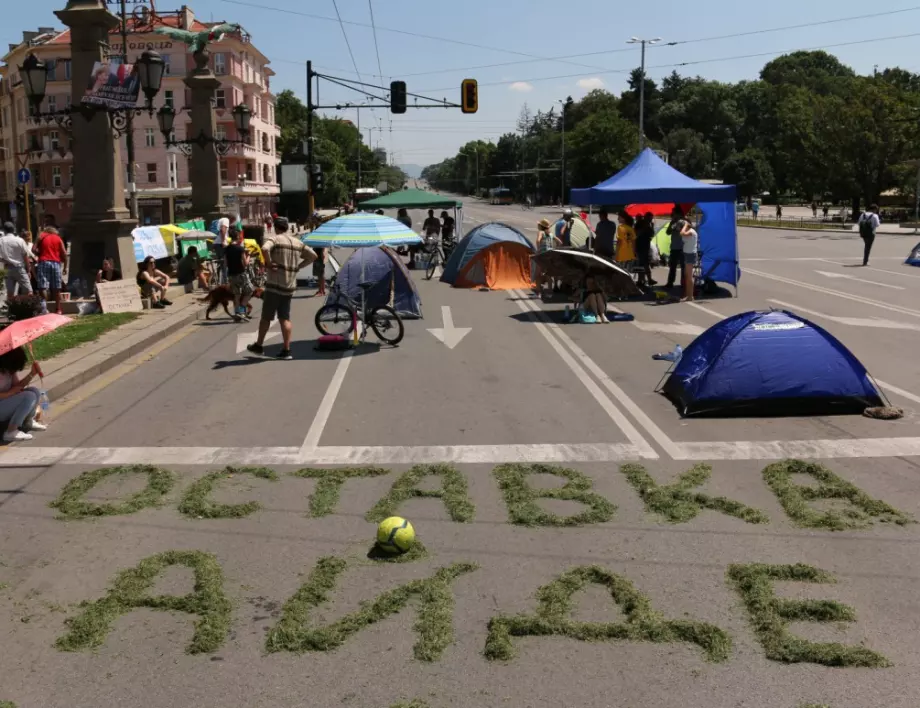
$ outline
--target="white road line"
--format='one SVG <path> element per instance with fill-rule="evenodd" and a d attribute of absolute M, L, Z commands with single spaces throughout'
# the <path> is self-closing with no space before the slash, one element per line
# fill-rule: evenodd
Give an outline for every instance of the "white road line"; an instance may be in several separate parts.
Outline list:
<path fill-rule="evenodd" d="M 688 304 L 696 309 L 701 311 L 720 320 L 725 319 L 732 315 L 724 315 L 714 310 L 708 308 L 704 306 L 698 304 L 694 302 L 687 303 Z"/>
<path fill-rule="evenodd" d="M 682 460 L 774 460 L 790 458 L 806 459 L 881 458 L 920 456 L 920 437 L 907 438 L 874 438 L 826 440 L 778 441 L 743 441 L 683 443 L 679 444 Z"/>
<path fill-rule="evenodd" d="M 578 443 L 574 444 L 531 444 L 483 445 L 379 447 L 318 447 L 305 462 L 326 465 L 377 465 L 449 462 L 460 464 L 505 463 L 517 462 L 526 463 L 537 463 L 608 462 L 647 459 L 656 459 L 658 455 L 629 444 Z"/>
<path fill-rule="evenodd" d="M 920 396 L 917 395 L 895 386 L 877 379 L 874 379 L 877 384 L 883 388 L 895 394 L 920 405 Z"/>
<path fill-rule="evenodd" d="M 915 269 L 917 270 L 911 273 L 912 266 L 907 266 L 905 271 L 894 271 L 886 269 L 882 269 L 870 266 L 867 266 L 861 269 L 897 275 L 903 277 L 915 279 L 920 275 L 920 269 Z M 839 266 L 846 266 L 847 264 L 842 263 L 828 259 L 820 259 L 824 262 Z M 903 260 L 899 258 L 898 260 Z"/>
<path fill-rule="evenodd" d="M 904 291 L 905 287 L 888 284 L 878 282 L 856 277 L 848 274 L 824 271 L 820 270 L 815 270 L 816 273 L 825 277 L 836 279 L 843 279 L 867 284 L 880 287 Z"/>
<path fill-rule="evenodd" d="M 343 355 L 338 364 L 311 425 L 300 449 L 301 454 L 305 454 L 318 446 L 321 437 L 353 357 L 353 350 L 348 350 Z"/>
<path fill-rule="evenodd" d="M 550 322 L 545 313 L 533 302 L 529 300 L 518 300 L 518 304 L 523 308 L 527 307 L 539 317 L 548 329 L 546 336 L 551 337 L 550 330 L 570 349 L 575 356 L 619 402 L 639 424 L 653 437 L 669 456 L 674 457 L 679 453 L 677 446 L 625 392 L 578 346 L 573 341 L 557 324 Z"/>
<path fill-rule="evenodd" d="M 814 291 L 840 298 L 849 300 L 910 316 L 920 318 L 920 312 L 890 304 L 840 291 L 831 289 L 792 279 L 747 268 L 744 272 L 753 275 Z"/>
<path fill-rule="evenodd" d="M 4 449 L 0 456 L 0 467 L 47 466 L 58 464 L 89 465 L 108 465 L 141 464 L 162 464 L 187 465 L 299 464 L 302 456 L 299 447 L 250 447 L 244 448 L 222 447 L 137 447 L 103 448 L 34 447 L 16 445 Z"/>
<path fill-rule="evenodd" d="M 550 332 L 548 328 L 554 325 L 535 320 L 534 323 L 541 334 L 612 420 L 634 446 L 642 452 L 642 456 L 651 459 L 657 459 L 658 455 L 655 451 L 629 420 L 616 406 L 598 387 L 591 379 L 584 370 L 556 339 Z M 531 312 L 545 320 L 545 316 L 539 309 L 531 308 L 532 304 L 525 293 L 515 290 L 511 290 L 518 306 L 525 313 Z"/>
<path fill-rule="evenodd" d="M 816 317 L 824 318 L 837 323 L 851 326 L 875 328 L 909 330 L 920 331 L 920 325 L 904 323 L 878 318 L 858 318 L 835 316 L 775 299 L 769 299 L 766 301 L 785 308 L 807 314 Z"/>
<path fill-rule="evenodd" d="M 705 329 L 696 325 L 681 322 L 677 322 L 676 324 L 648 322 L 642 322 L 633 320 L 632 324 L 639 329 L 646 332 L 670 334 L 681 334 L 693 336 L 701 334 Z"/>

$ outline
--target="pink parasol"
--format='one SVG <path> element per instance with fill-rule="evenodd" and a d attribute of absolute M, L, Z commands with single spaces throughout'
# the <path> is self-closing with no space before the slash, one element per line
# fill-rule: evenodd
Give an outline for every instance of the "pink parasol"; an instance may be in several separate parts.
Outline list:
<path fill-rule="evenodd" d="M 71 322 L 71 318 L 56 314 L 48 314 L 14 322 L 0 332 L 0 356 L 17 348 L 28 344 L 45 334 Z"/>

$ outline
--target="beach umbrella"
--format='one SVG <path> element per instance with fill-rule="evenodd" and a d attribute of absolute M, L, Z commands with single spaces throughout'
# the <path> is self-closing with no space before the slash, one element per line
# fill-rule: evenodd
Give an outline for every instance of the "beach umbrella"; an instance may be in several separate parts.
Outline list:
<path fill-rule="evenodd" d="M 533 261 L 541 267 L 545 275 L 570 281 L 582 281 L 587 274 L 593 276 L 599 286 L 608 296 L 623 297 L 642 294 L 630 274 L 612 262 L 586 251 L 571 249 L 555 249 L 532 256 Z"/>
<path fill-rule="evenodd" d="M 390 217 L 369 213 L 360 212 L 337 217 L 323 224 L 319 228 L 301 237 L 302 242 L 313 248 L 333 248 L 337 247 L 354 248 L 385 246 L 419 245 L 423 243 L 423 239 L 410 228 Z"/>

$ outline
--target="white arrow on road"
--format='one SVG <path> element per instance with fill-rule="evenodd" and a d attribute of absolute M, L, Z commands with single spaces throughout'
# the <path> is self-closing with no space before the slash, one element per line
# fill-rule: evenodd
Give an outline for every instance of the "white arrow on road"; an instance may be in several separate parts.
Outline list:
<path fill-rule="evenodd" d="M 816 270 L 815 272 L 823 276 L 830 278 L 845 279 L 854 281 L 897 290 L 904 290 L 904 287 L 877 282 L 856 277 L 846 274 Z"/>
<path fill-rule="evenodd" d="M 236 351 L 237 354 L 241 353 L 246 350 L 247 346 L 256 342 L 258 335 L 258 331 L 253 332 L 237 334 Z M 264 340 L 265 341 L 281 335 L 277 321 L 274 320 Z"/>
<path fill-rule="evenodd" d="M 774 299 L 770 299 L 767 301 L 793 311 L 823 318 L 843 325 L 891 329 L 920 331 L 920 325 L 899 322 L 877 318 L 860 318 L 835 316 L 802 307 Z"/>
<path fill-rule="evenodd" d="M 446 345 L 449 350 L 455 348 L 466 335 L 471 332 L 471 328 L 455 328 L 453 324 L 452 315 L 449 306 L 442 306 L 442 310 L 443 328 L 434 328 L 428 329 L 429 332 Z"/>

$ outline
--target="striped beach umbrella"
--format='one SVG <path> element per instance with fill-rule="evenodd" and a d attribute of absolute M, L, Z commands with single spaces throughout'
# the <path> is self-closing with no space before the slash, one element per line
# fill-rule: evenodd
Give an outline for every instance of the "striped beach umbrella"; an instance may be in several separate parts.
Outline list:
<path fill-rule="evenodd" d="M 423 243 L 422 238 L 411 229 L 395 219 L 386 216 L 368 213 L 355 213 L 337 217 L 323 224 L 316 230 L 301 237 L 304 244 L 316 248 L 359 248 L 363 247 L 416 245 Z"/>

